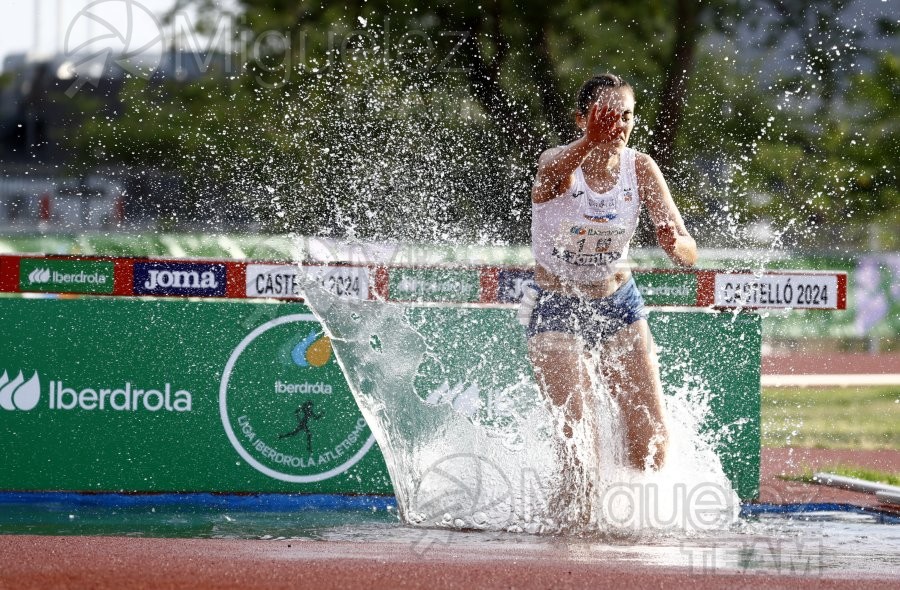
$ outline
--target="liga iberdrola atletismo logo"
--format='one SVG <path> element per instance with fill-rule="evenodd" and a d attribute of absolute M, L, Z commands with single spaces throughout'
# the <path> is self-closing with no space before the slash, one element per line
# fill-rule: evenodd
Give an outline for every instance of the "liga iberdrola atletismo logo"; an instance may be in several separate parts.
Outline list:
<path fill-rule="evenodd" d="M 375 441 L 355 402 L 332 351 L 331 343 L 313 314 L 295 314 L 275 318 L 254 329 L 233 350 L 224 369 L 219 392 L 220 414 L 225 432 L 236 451 L 253 468 L 272 478 L 288 482 L 307 483 L 325 480 L 346 472 L 367 453 Z"/>

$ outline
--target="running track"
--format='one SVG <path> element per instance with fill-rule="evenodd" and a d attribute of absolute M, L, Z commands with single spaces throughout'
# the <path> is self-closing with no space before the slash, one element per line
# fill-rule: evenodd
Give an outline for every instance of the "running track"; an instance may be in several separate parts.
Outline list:
<path fill-rule="evenodd" d="M 417 588 L 471 590 L 478 588 L 552 589 L 622 587 L 633 590 L 689 587 L 693 590 L 713 588 L 871 589 L 896 584 L 897 579 L 859 572 L 816 572 L 804 575 L 729 571 L 699 573 L 688 568 L 659 568 L 623 559 L 589 561 L 570 554 L 565 543 L 536 553 L 519 553 L 508 548 L 485 550 L 484 546 L 473 545 L 415 555 L 407 544 L 306 541 L 274 541 L 82 537 L 0 536 L 0 588 L 183 589 L 339 589 L 350 588 L 368 590 Z"/>

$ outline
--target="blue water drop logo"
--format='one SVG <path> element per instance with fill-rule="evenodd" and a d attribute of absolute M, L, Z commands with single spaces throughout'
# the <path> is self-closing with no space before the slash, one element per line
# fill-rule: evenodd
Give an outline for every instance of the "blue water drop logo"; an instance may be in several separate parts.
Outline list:
<path fill-rule="evenodd" d="M 309 334 L 294 347 L 291 353 L 291 358 L 296 365 L 303 368 L 309 367 L 309 364 L 306 358 L 306 353 L 311 344 L 316 340 L 318 335 L 316 331 L 312 330 Z"/>

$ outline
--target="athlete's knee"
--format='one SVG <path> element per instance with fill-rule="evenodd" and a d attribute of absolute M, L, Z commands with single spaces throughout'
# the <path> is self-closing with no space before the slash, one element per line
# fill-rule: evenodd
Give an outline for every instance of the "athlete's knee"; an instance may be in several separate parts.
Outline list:
<path fill-rule="evenodd" d="M 648 457 L 650 463 L 650 467 L 655 470 L 659 470 L 664 466 L 667 456 L 668 451 L 669 435 L 664 423 L 658 423 L 655 429 L 656 431 L 650 441 Z"/>

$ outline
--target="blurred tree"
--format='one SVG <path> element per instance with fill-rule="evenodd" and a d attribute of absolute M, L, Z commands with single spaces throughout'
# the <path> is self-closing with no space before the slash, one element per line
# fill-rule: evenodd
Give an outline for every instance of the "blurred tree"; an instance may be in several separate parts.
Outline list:
<path fill-rule="evenodd" d="M 796 32 L 804 70 L 794 81 L 802 81 L 802 92 L 816 94 L 819 100 L 819 116 L 826 116 L 838 95 L 839 91 L 846 89 L 846 72 L 850 71 L 861 51 L 859 43 L 864 34 L 862 30 L 855 26 L 848 27 L 844 25 L 840 16 L 849 3 L 845 0 L 819 0 L 811 6 L 809 0 L 767 0 L 777 14 L 776 26 L 770 28 L 765 39 L 766 46 L 774 47 L 783 41 L 786 33 Z M 805 78 L 802 74 L 812 74 Z"/>
<path fill-rule="evenodd" d="M 340 30 L 342 22 L 351 27 L 362 18 L 386 30 L 390 24 L 404 35 L 420 36 L 433 43 L 437 54 L 449 57 L 435 68 L 449 66 L 462 73 L 470 91 L 490 120 L 507 136 L 513 138 L 523 153 L 533 156 L 553 142 L 568 141 L 576 135 L 572 113 L 577 85 L 591 74 L 612 69 L 641 86 L 660 87 L 652 106 L 657 110 L 649 150 L 664 169 L 670 167 L 686 98 L 687 81 L 694 72 L 696 48 L 705 31 L 733 32 L 732 24 L 743 14 L 747 5 L 736 0 L 678 0 L 674 3 L 655 0 L 638 5 L 624 2 L 598 4 L 583 0 L 569 0 L 550 7 L 536 0 L 497 0 L 481 5 L 444 0 L 421 5 L 403 0 L 377 0 L 361 3 L 298 3 L 263 0 L 241 0 L 249 27 L 257 32 L 281 26 L 291 36 L 310 28 Z M 566 69 L 564 61 L 575 49 L 579 66 Z M 657 41 L 648 48 L 647 38 Z M 661 87 L 655 81 L 662 76 Z"/>
<path fill-rule="evenodd" d="M 897 207 L 900 200 L 895 162 L 900 146 L 897 137 L 900 61 L 897 55 L 883 54 L 872 72 L 846 76 L 835 116 L 819 116 L 819 98 L 803 92 L 803 86 L 792 78 L 775 82 L 771 88 L 759 86 L 755 72 L 744 73 L 721 63 L 714 54 L 700 57 L 701 68 L 717 74 L 693 81 L 686 118 L 692 122 L 681 136 L 677 150 L 683 154 L 715 137 L 718 145 L 714 155 L 704 150 L 696 154 L 694 165 L 685 167 L 698 175 L 685 183 L 696 188 L 693 200 L 682 193 L 682 200 L 702 211 L 705 231 L 716 235 L 716 244 L 739 246 L 754 242 L 745 230 L 753 222 L 770 221 L 775 234 L 756 236 L 760 246 L 833 248 L 842 244 L 877 245 L 868 238 L 869 223 L 877 222 L 894 234 L 899 229 Z"/>
<path fill-rule="evenodd" d="M 643 4 L 567 0 L 551 5 L 533 0 L 492 0 L 481 5 L 440 0 L 428 4 L 407 0 L 332 1 L 238 0 L 237 55 L 240 72 L 186 83 L 131 81 L 119 112 L 98 116 L 73 140 L 81 143 L 82 163 L 113 160 L 175 168 L 200 187 L 212 183 L 252 204 L 269 229 L 428 240 L 528 241 L 529 188 L 538 151 L 576 136 L 572 115 L 577 86 L 591 74 L 610 70 L 630 79 L 636 90 L 641 121 L 633 141 L 663 165 L 679 198 L 696 217 L 718 215 L 723 206 L 757 215 L 786 216 L 799 210 L 814 220 L 835 217 L 832 198 L 849 180 L 848 152 L 836 153 L 843 124 L 832 111 L 833 97 L 844 93 L 836 52 L 822 49 L 821 39 L 836 33 L 826 17 L 840 9 L 836 0 L 796 3 L 791 0 L 650 0 Z M 713 50 L 700 46 L 705 39 L 732 40 L 740 26 L 772 29 L 771 44 L 791 30 L 803 37 L 811 25 L 821 36 L 802 45 L 810 73 L 836 82 L 820 86 L 822 104 L 829 104 L 815 123 L 790 109 L 778 110 L 789 87 L 799 99 L 813 95 L 807 75 L 760 89 L 754 77 L 729 70 Z M 867 152 L 860 151 L 858 168 L 871 172 L 872 210 L 882 211 L 894 171 L 875 170 Z M 862 94 L 846 102 L 853 111 L 873 109 L 886 81 L 856 84 Z M 181 0 L 179 8 L 193 3 L 206 18 L 197 28 L 209 32 L 217 26 L 220 13 L 214 0 Z M 735 178 L 728 194 L 746 197 L 746 203 L 725 203 L 713 187 L 727 175 Z M 880 145 L 888 158 L 896 156 L 896 145 L 883 138 Z M 798 207 L 800 194 L 813 203 Z M 852 116 L 844 122 L 872 123 Z"/>
<path fill-rule="evenodd" d="M 456 105 L 472 102 L 463 118 L 454 106 L 434 115 L 430 131 L 420 122 L 413 124 L 423 140 L 437 133 L 468 140 L 454 152 L 473 154 L 467 158 L 435 158 L 455 171 L 440 175 L 456 195 L 447 209 L 448 220 L 465 210 L 466 220 L 477 231 L 499 224 L 497 234 L 519 242 L 527 239 L 527 190 L 537 153 L 553 144 L 568 141 L 576 136 L 573 118 L 574 94 L 583 79 L 599 71 L 616 71 L 633 81 L 648 112 L 661 105 L 649 149 L 669 163 L 685 97 L 682 79 L 688 76 L 701 13 L 698 2 L 679 3 L 678 28 L 673 28 L 668 3 L 655 0 L 639 8 L 623 3 L 597 5 L 581 0 L 571 0 L 550 8 L 532 0 L 499 0 L 483 6 L 444 1 L 423 6 L 397 0 L 377 0 L 361 3 L 306 3 L 241 0 L 242 26 L 257 39 L 267 38 L 274 42 L 255 45 L 248 73 L 258 87 L 268 87 L 255 99 L 279 111 L 278 102 L 297 98 L 313 84 L 332 96 L 334 111 L 351 128 L 368 130 L 362 144 L 333 146 L 349 160 L 372 162 L 372 157 L 391 158 L 384 153 L 363 155 L 366 146 L 396 143 L 388 132 L 379 139 L 377 126 L 359 118 L 360 112 L 347 106 L 349 96 L 383 91 L 363 88 L 367 85 L 390 86 L 408 96 L 418 90 L 424 109 L 440 94 L 456 95 Z M 339 171 L 334 162 L 320 164 L 309 180 L 334 195 L 351 192 L 323 168 Z M 351 213 L 353 220 L 343 219 L 337 224 L 370 234 L 375 221 Z M 505 164 L 494 162 L 494 170 L 481 168 L 484 153 L 496 153 Z M 367 182 L 363 194 L 387 194 L 384 182 Z M 652 90 L 662 76 L 667 81 L 658 100 Z M 402 114 L 407 124 L 421 116 L 412 109 Z M 354 210 L 357 203 L 335 203 L 334 209 Z M 679 76 L 665 75 L 670 64 L 679 68 Z M 382 109 L 370 116 L 397 119 Z M 204 8 L 213 9 L 215 2 L 198 0 Z M 312 157 L 304 160 L 321 160 L 308 142 Z M 425 183 L 437 190 L 436 178 Z M 251 110 L 263 114 L 251 100 Z M 442 201 L 432 211 L 448 206 Z"/>

